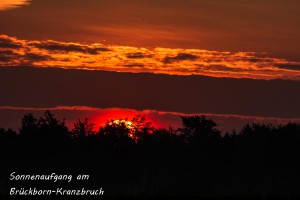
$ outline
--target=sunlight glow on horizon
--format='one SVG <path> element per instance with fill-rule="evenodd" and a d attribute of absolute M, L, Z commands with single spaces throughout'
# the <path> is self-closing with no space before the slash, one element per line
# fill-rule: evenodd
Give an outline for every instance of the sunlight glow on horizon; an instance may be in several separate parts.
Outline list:
<path fill-rule="evenodd" d="M 117 108 L 108 108 L 104 109 L 82 106 L 63 106 L 44 108 L 16 107 L 10 106 L 0 106 L 0 112 L 5 112 L 6 114 L 9 112 L 17 113 L 18 118 L 26 113 L 34 113 L 35 116 L 42 115 L 45 110 L 49 110 L 55 114 L 59 118 L 67 118 L 66 124 L 71 130 L 74 124 L 79 118 L 83 119 L 88 118 L 91 122 L 95 123 L 95 127 L 94 131 L 98 131 L 100 127 L 104 127 L 106 123 L 108 123 L 117 119 L 132 119 L 138 115 L 145 116 L 147 122 L 151 122 L 151 125 L 155 128 L 171 128 L 169 127 L 177 128 L 181 127 L 181 116 L 186 116 L 203 115 L 216 120 L 220 129 L 224 131 L 230 131 L 234 128 L 238 129 L 247 123 L 257 122 L 258 123 L 262 123 L 285 124 L 289 122 L 300 122 L 300 118 L 282 118 L 270 117 L 248 116 L 236 115 L 204 113 L 189 113 L 169 112 L 153 110 L 141 110 L 141 111 L 133 109 Z M 16 124 L 7 127 L 1 124 L 2 127 L 11 128 L 15 128 L 19 127 L 19 120 Z M 14 124 L 13 120 L 7 119 L 8 124 Z M 3 120 L 2 123 L 6 123 Z"/>

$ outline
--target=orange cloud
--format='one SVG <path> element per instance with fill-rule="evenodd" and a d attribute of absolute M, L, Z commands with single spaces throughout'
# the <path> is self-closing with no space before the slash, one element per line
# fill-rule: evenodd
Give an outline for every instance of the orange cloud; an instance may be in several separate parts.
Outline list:
<path fill-rule="evenodd" d="M 2 10 L 6 10 L 15 8 L 26 5 L 30 4 L 30 1 L 32 0 L 0 0 L 0 11 Z"/>
<path fill-rule="evenodd" d="M 61 42 L 50 40 L 40 41 L 20 40 L 16 38 L 5 35 L 0 35 L 0 66 L 25 66 L 48 67 L 55 67 L 71 69 L 104 70 L 111 71 L 141 73 L 145 72 L 178 75 L 201 75 L 217 77 L 264 79 L 285 79 L 300 80 L 300 62 L 294 62 L 279 58 L 269 57 L 265 53 L 245 52 L 229 52 L 194 49 L 168 48 L 145 48 L 128 46 L 106 45 L 97 43 L 91 44 L 86 44 L 66 42 Z"/>

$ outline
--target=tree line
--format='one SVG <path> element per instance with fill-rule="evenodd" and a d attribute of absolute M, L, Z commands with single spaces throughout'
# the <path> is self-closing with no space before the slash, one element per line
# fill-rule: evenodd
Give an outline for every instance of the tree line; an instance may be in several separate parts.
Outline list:
<path fill-rule="evenodd" d="M 92 186 L 101 184 L 108 189 L 108 194 L 115 195 L 154 195 L 211 196 L 300 196 L 300 174 L 299 170 L 300 134 L 300 123 L 290 123 L 283 125 L 261 124 L 257 123 L 247 124 L 238 132 L 234 130 L 222 136 L 215 121 L 204 116 L 182 116 L 182 127 L 178 129 L 169 128 L 169 129 L 156 128 L 142 116 L 137 116 L 130 120 L 109 120 L 99 130 L 95 130 L 95 124 L 88 119 L 80 120 L 74 123 L 73 129 L 69 130 L 65 124 L 65 120 L 57 119 L 51 112 L 47 111 L 39 119 L 30 113 L 23 116 L 18 133 L 12 130 L 0 129 L 0 150 L 1 158 L 6 167 L 2 172 L 8 173 L 11 169 L 28 170 L 51 170 L 55 169 L 63 171 L 74 172 L 88 170 L 94 178 L 88 183 Z"/>

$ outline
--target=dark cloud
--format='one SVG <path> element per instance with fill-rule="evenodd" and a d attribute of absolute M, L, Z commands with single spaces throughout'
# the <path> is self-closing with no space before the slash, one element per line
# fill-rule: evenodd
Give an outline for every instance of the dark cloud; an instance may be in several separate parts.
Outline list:
<path fill-rule="evenodd" d="M 128 64 L 124 64 L 124 66 L 129 67 L 145 67 L 145 65 L 140 63 L 130 63 Z"/>
<path fill-rule="evenodd" d="M 227 72 L 225 71 L 232 72 L 237 72 L 252 71 L 251 69 L 247 69 L 247 70 L 240 68 L 233 68 L 221 65 L 211 65 L 207 66 L 201 65 L 195 65 L 198 67 L 197 70 L 204 71 L 210 70 L 215 71 L 220 71 Z"/>
<path fill-rule="evenodd" d="M 11 50 L 1 50 L 0 48 L 0 56 L 3 57 L 15 58 L 16 57 L 21 55 L 14 52 Z"/>
<path fill-rule="evenodd" d="M 58 51 L 71 52 L 75 52 L 91 54 L 98 54 L 99 52 L 106 51 L 110 51 L 110 49 L 103 47 L 95 47 L 95 48 L 87 46 L 76 44 L 64 43 L 54 42 L 50 41 L 52 42 L 34 43 L 30 44 L 40 49 L 44 49 L 50 51 Z"/>
<path fill-rule="evenodd" d="M 85 53 L 86 50 L 82 47 L 83 46 L 71 44 L 67 45 L 53 42 L 54 43 L 48 43 L 34 44 L 34 46 L 40 49 L 43 49 L 51 51 L 61 51 L 74 52 L 78 52 Z"/>
<path fill-rule="evenodd" d="M 10 64 L 10 62 L 22 64 L 31 64 L 34 62 L 39 62 L 48 60 L 52 59 L 52 57 L 48 55 L 44 55 L 33 53 L 27 53 L 24 55 L 16 53 L 11 50 L 0 50 L 0 62 L 3 62 L 8 64 L 9 66 Z"/>
<path fill-rule="evenodd" d="M 68 106 L 84 105 L 93 107 L 104 108 L 118 107 L 121 108 L 130 108 L 138 110 L 153 110 L 168 111 L 186 113 L 207 113 L 232 114 L 249 116 L 296 118 L 300 117 L 300 109 L 294 109 L 299 107 L 300 97 L 300 81 L 274 80 L 269 81 L 263 80 L 216 78 L 200 76 L 175 76 L 158 74 L 142 73 L 122 73 L 98 71 L 80 70 L 68 70 L 49 68 L 39 68 L 9 67 L 7 68 L 0 68 L 0 89 L 1 93 L 0 106 L 50 107 L 63 105 Z"/>
<path fill-rule="evenodd" d="M 0 62 L 8 63 L 13 61 L 18 58 L 19 58 L 20 55 L 16 53 L 11 50 L 1 50 L 0 48 Z"/>
<path fill-rule="evenodd" d="M 133 53 L 128 53 L 126 56 L 127 58 L 132 59 L 140 59 L 150 57 L 152 57 L 152 55 L 148 55 L 141 52 L 135 52 Z"/>
<path fill-rule="evenodd" d="M 178 62 L 186 60 L 197 60 L 198 58 L 198 56 L 192 54 L 186 53 L 178 53 L 176 56 L 172 57 L 168 56 L 163 59 L 163 63 L 167 64 L 175 62 Z"/>
<path fill-rule="evenodd" d="M 11 58 L 4 55 L 0 55 L 0 62 L 10 62 L 12 59 Z"/>
<path fill-rule="evenodd" d="M 246 57 L 248 56 L 242 57 L 236 57 L 235 60 L 238 61 L 246 62 L 255 63 L 260 63 L 264 62 L 273 63 L 274 61 L 274 59 L 273 58 L 263 57 L 258 57 L 261 55 L 256 55 L 252 57 Z"/>
<path fill-rule="evenodd" d="M 0 37 L 0 48 L 5 48 L 18 49 L 22 47 L 22 45 L 18 43 L 15 42 L 9 38 L 6 38 Z"/>
<path fill-rule="evenodd" d="M 279 67 L 278 68 L 291 70 L 300 71 L 300 65 L 298 64 L 293 65 L 295 64 L 279 64 L 275 66 Z"/>
<path fill-rule="evenodd" d="M 110 49 L 103 47 L 100 48 L 100 47 L 96 48 L 86 48 L 86 53 L 88 53 L 94 55 L 101 53 L 99 52 L 103 52 L 112 51 Z"/>
<path fill-rule="evenodd" d="M 14 55 L 15 53 L 11 50 L 6 50 L 0 49 L 0 54 L 3 55 L 3 54 L 8 55 Z"/>
<path fill-rule="evenodd" d="M 240 61 L 255 63 L 258 63 L 262 61 L 266 61 L 265 60 L 264 58 L 248 58 L 244 57 L 246 58 L 239 58 L 235 60 Z"/>
<path fill-rule="evenodd" d="M 32 53 L 27 53 L 24 57 L 25 60 L 31 62 L 37 62 L 44 61 L 52 59 L 52 57 L 47 55 L 43 55 Z"/>

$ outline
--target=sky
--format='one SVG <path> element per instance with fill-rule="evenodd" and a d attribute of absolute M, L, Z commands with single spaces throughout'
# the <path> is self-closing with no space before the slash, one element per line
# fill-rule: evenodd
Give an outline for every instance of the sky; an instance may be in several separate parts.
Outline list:
<path fill-rule="evenodd" d="M 70 119 L 69 123 L 82 115 L 96 120 L 98 125 L 104 123 L 106 116 L 110 118 L 130 118 L 135 114 L 145 114 L 157 127 L 180 126 L 180 115 L 205 114 L 216 119 L 221 128 L 228 131 L 251 121 L 282 123 L 289 121 L 299 121 L 300 113 L 296 110 L 299 104 L 300 74 L 300 0 L 255 0 L 251 1 L 241 0 L 115 0 L 0 0 L 0 86 L 3 96 L 0 100 L 0 127 L 17 127 L 23 113 L 32 112 L 40 114 L 43 109 L 49 109 L 61 116 L 67 115 Z M 83 95 L 72 95 L 76 88 L 80 88 Z"/>

